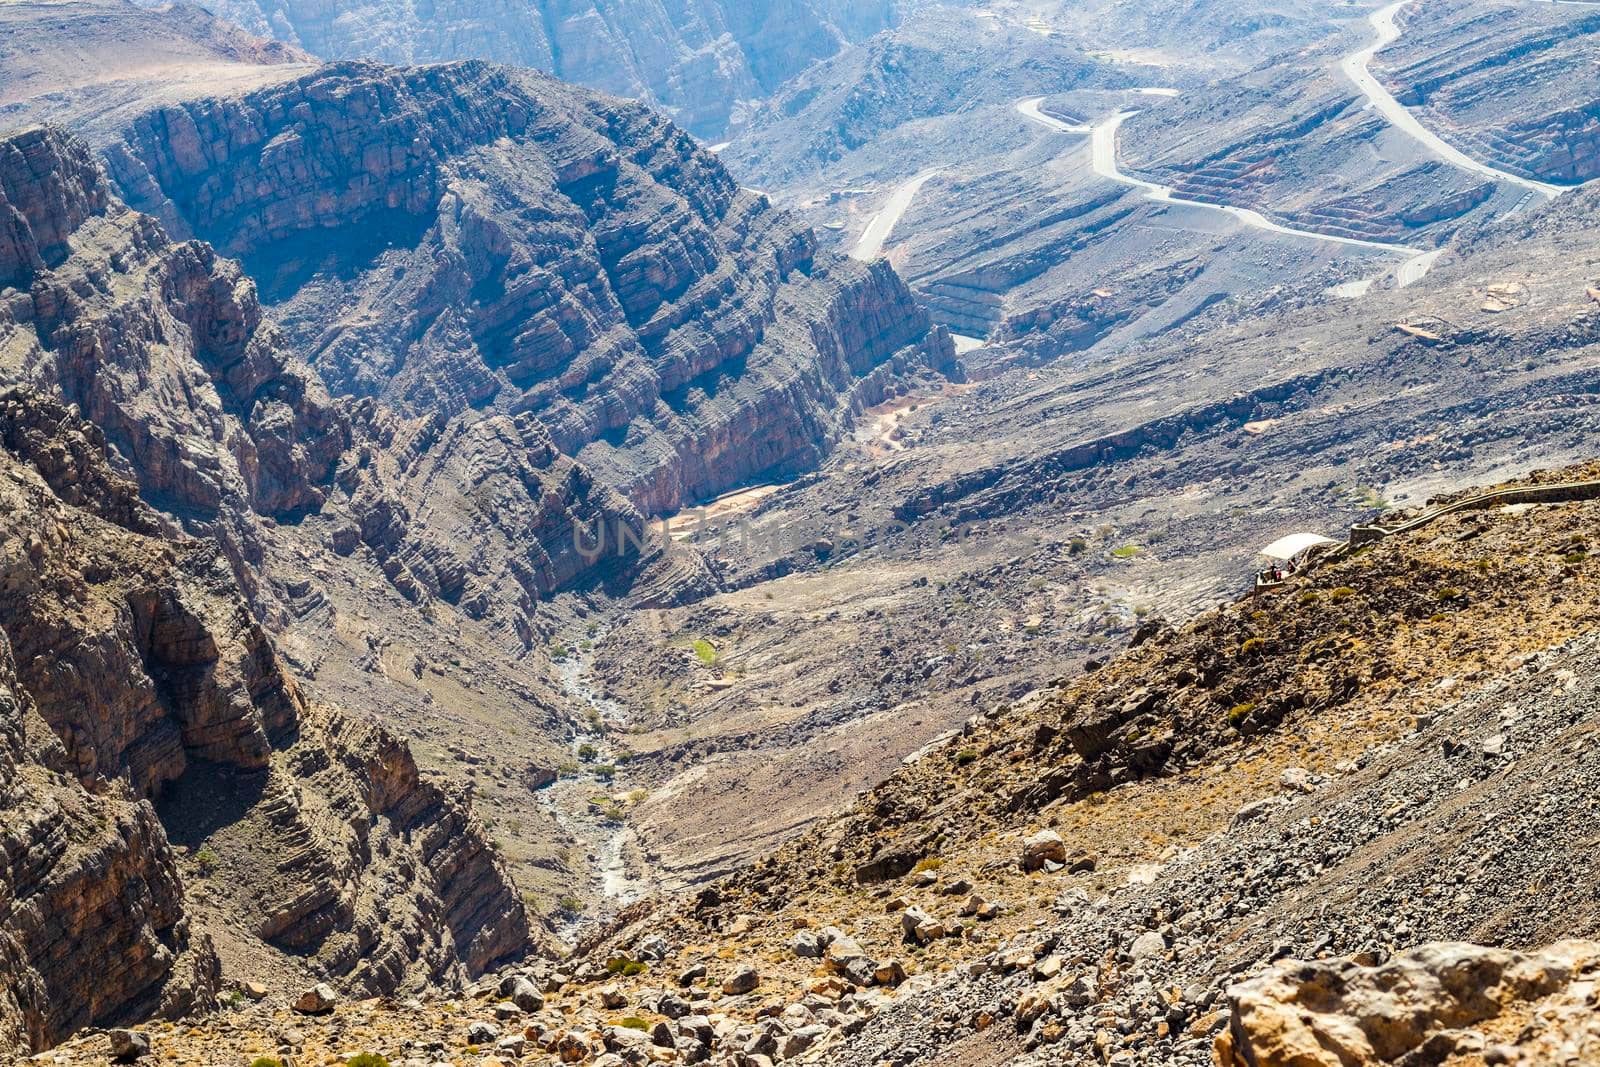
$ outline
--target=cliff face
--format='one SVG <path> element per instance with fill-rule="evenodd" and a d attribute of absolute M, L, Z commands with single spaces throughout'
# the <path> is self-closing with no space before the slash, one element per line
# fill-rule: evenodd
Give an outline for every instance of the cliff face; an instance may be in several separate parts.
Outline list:
<path fill-rule="evenodd" d="M 402 0 L 342 0 L 334 4 L 289 0 L 221 0 L 217 12 L 255 32 L 301 46 L 328 59 L 365 58 L 400 64 L 481 58 L 549 72 L 565 80 L 654 103 L 699 136 L 720 138 L 749 102 L 766 95 L 810 64 L 893 24 L 895 12 L 893 0 L 678 0 L 604 0 L 594 3 L 565 0 L 450 0 L 425 6 Z"/>
<path fill-rule="evenodd" d="M 91 792 L 65 774 L 69 761 L 20 680 L 9 639 L 0 635 L 0 807 L 6 814 L 0 844 L 5 876 L 0 882 L 0 965 L 8 979 L 0 993 L 0 1049 L 38 1048 L 94 1020 L 153 1015 L 164 1006 L 179 1010 L 210 994 L 216 965 L 205 944 L 193 946 L 183 914 L 181 881 L 163 831 L 150 806 L 112 792 Z"/>
<path fill-rule="evenodd" d="M 63 407 L 34 393 L 14 391 L 0 398 L 0 542 L 0 789 L 7 814 L 0 898 L 0 951 L 17 980 L 0 1004 L 0 1030 L 11 1043 L 44 1046 L 78 1027 L 185 1008 L 212 995 L 222 961 L 248 958 L 251 944 L 305 956 L 311 972 L 372 993 L 461 978 L 526 945 L 527 920 L 477 822 L 453 797 L 422 779 L 403 744 L 380 729 L 309 704 L 281 667 L 215 542 L 163 537 L 158 519 L 107 466 L 102 436 Z M 227 947 L 212 947 L 211 932 L 228 935 Z"/>
<path fill-rule="evenodd" d="M 424 778 L 397 737 L 307 700 L 283 668 L 251 602 L 265 600 L 261 550 L 309 510 L 356 516 L 362 468 L 346 458 L 352 432 L 311 370 L 291 359 L 239 267 L 199 241 L 173 242 L 156 220 L 128 209 L 112 193 L 86 147 L 55 130 L 37 127 L 0 139 L 0 567 L 0 849 L 0 959 L 12 981 L 0 1001 L 0 1044 L 41 1047 L 78 1028 L 205 1004 L 225 970 L 233 981 L 265 951 L 304 960 L 294 968 L 370 993 L 456 981 L 528 945 L 527 917 L 479 824 L 455 796 Z M 549 495 L 547 511 L 564 515 L 565 497 Z"/>
<path fill-rule="evenodd" d="M 0 377 L 50 390 L 73 404 L 106 434 L 148 498 L 198 532 L 218 533 L 240 557 L 254 557 L 255 515 L 284 516 L 317 507 L 347 434 L 317 377 L 287 357 L 279 330 L 265 322 L 254 288 L 237 267 L 197 241 L 173 242 L 153 219 L 129 210 L 114 197 L 86 147 L 40 127 L 0 140 L 0 286 L 10 287 L 0 299 Z"/>
<path fill-rule="evenodd" d="M 633 553 L 644 547 L 644 517 L 618 493 L 558 451 L 545 428 L 530 414 L 448 419 L 439 414 L 405 419 L 369 400 L 354 406 L 358 440 L 339 479 L 348 494 L 338 502 L 348 518 L 332 532 L 333 550 L 345 556 L 364 548 L 399 592 L 414 603 L 440 601 L 457 607 L 467 616 L 512 632 L 524 650 L 534 642 L 534 620 L 539 602 L 618 556 L 615 543 L 618 528 L 628 531 Z M 602 529 L 610 540 L 604 561 L 596 549 Z"/>
<path fill-rule="evenodd" d="M 642 107 L 607 101 L 523 72 L 470 63 L 412 71 L 348 63 L 243 96 L 150 110 L 106 153 L 132 203 L 244 260 L 287 328 L 335 390 L 374 396 L 403 413 L 528 412 L 546 424 L 559 451 L 579 459 L 646 511 L 670 510 L 759 474 L 791 474 L 816 462 L 837 435 L 833 414 L 862 377 L 903 349 L 926 342 L 924 360 L 951 355 L 892 270 L 818 257 L 812 235 L 756 195 L 739 190 L 723 168 L 680 130 Z"/>

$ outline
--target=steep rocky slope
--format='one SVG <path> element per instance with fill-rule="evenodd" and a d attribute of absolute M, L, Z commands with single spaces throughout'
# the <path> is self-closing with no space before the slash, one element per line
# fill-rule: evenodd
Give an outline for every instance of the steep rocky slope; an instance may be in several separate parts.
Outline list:
<path fill-rule="evenodd" d="M 475 821 L 450 793 L 420 779 L 402 742 L 307 701 L 282 667 L 214 541 L 163 535 L 161 518 L 138 499 L 136 487 L 108 469 L 105 437 L 70 411 L 36 393 L 12 390 L 0 402 L 6 552 L 4 606 L 6 863 L 0 930 L 10 980 L 0 1010 L 7 1045 L 46 1046 L 82 1027 L 212 1004 L 223 973 L 236 983 L 270 958 L 279 970 L 260 979 L 275 984 L 299 970 L 375 992 L 454 980 L 525 948 L 527 917 Z"/>
<path fill-rule="evenodd" d="M 402 412 L 527 411 L 548 426 L 556 444 L 648 512 L 670 510 L 756 476 L 784 476 L 813 465 L 839 435 L 835 412 L 855 399 L 876 403 L 888 360 L 927 341 L 915 359 L 943 363 L 951 355 L 892 271 L 817 255 L 811 236 L 759 197 L 739 190 L 721 167 L 682 132 L 642 107 L 603 101 L 529 73 L 472 63 L 411 70 L 345 64 L 245 96 L 148 112 L 106 151 L 130 202 L 244 260 L 288 331 L 336 390 L 376 395 Z"/>
<path fill-rule="evenodd" d="M 1585 5 L 1459 2 L 1410 6 L 1403 12 L 1405 35 L 1379 58 L 1379 71 L 1400 101 L 1416 109 L 1423 121 L 1468 153 L 1525 176 L 1561 184 L 1584 182 L 1600 175 L 1600 102 L 1586 73 L 1600 28 L 1600 13 Z"/>
<path fill-rule="evenodd" d="M 290 1017 L 281 999 L 182 1032 L 155 1033 L 157 1052 L 180 1064 L 269 1051 L 314 1057 L 349 1049 L 458 1058 L 492 1042 L 501 1062 L 633 1062 L 753 1057 L 809 1063 L 1073 1064 L 1119 1062 L 1222 1063 L 1543 1063 L 1593 1044 L 1592 1018 L 1583 1012 L 1594 964 L 1586 945 L 1548 943 L 1597 931 L 1588 798 L 1594 785 L 1596 562 L 1587 550 L 1598 505 L 1592 494 L 1540 504 L 1463 512 L 1307 571 L 1270 596 L 1233 602 L 1178 629 L 1151 623 L 1121 656 L 1026 700 L 988 707 L 961 732 L 860 798 L 854 810 L 737 876 L 674 906 L 630 908 L 609 938 L 564 963 L 505 971 L 466 1000 L 406 1010 L 351 1004 L 326 1024 Z M 1105 759 L 1128 771 L 1094 792 L 1050 787 Z M 1261 719 L 1232 703 L 1261 689 L 1309 698 Z M 106 1039 L 89 1035 L 62 1051 L 68 1063 L 93 1061 Z M 1543 485 L 1597 477 L 1593 465 L 1538 476 Z M 546 993 L 502 1006 L 525 974 Z M 1102 706 L 1121 710 L 1114 735 L 1099 729 Z M 1485 941 L 1492 949 L 1426 942 Z"/>
<path fill-rule="evenodd" d="M 645 516 L 757 476 L 788 477 L 814 466 L 847 436 L 852 417 L 952 355 L 892 270 L 819 254 L 810 233 L 736 185 L 681 132 L 645 110 L 484 63 L 400 71 L 361 63 L 307 70 L 250 54 L 228 60 L 218 96 L 200 79 L 144 78 L 134 66 L 83 91 L 31 96 L 6 106 L 10 121 L 44 115 L 75 125 L 110 165 L 109 184 L 83 145 L 47 127 L 5 136 L 5 225 L 4 376 L 70 404 L 105 433 L 106 463 L 153 507 L 160 535 L 212 538 L 280 660 L 351 749 L 392 754 L 358 773 L 384 782 L 350 791 L 345 758 L 287 746 L 279 755 L 323 797 L 306 816 L 288 791 L 222 789 L 230 774 L 176 758 L 169 736 L 146 761 L 168 836 L 207 860 L 241 858 L 230 884 L 193 895 L 185 915 L 213 930 L 224 977 L 319 974 L 358 990 L 450 984 L 488 959 L 530 945 L 520 902 L 508 898 L 502 857 L 548 926 L 601 901 L 600 856 L 548 786 L 584 740 L 609 727 L 573 694 L 552 653 L 559 638 L 620 601 L 668 605 L 716 587 L 700 556 L 645 530 Z M 428 790 L 445 769 L 493 827 L 494 852 L 477 826 Z M 413 833 L 417 854 L 351 829 L 363 805 Z M 288 869 L 312 871 L 306 894 L 250 858 L 257 839 L 274 865 L 312 839 Z M 366 734 L 369 716 L 415 741 L 421 773 L 392 741 Z M 151 28 L 144 15 L 122 22 L 136 46 Z M 357 398 L 330 402 L 320 371 Z M 61 30 L 48 7 L 27 33 Z M 199 796 L 231 797 L 213 822 Z"/>
<path fill-rule="evenodd" d="M 103 431 L 138 478 L 145 497 L 198 532 L 221 535 L 236 556 L 259 563 L 257 516 L 289 516 L 320 505 L 347 434 L 318 378 L 290 359 L 277 328 L 266 322 L 252 286 L 237 267 L 198 242 L 173 242 L 153 219 L 129 210 L 112 195 L 87 146 L 35 128 L 0 140 L 0 209 L 8 223 L 0 251 L 0 366 L 6 379 L 54 390 Z"/>
<path fill-rule="evenodd" d="M 914 976 L 895 1006 L 818 1058 L 823 1062 L 1009 1062 L 1025 1045 L 1041 1047 L 1035 1063 L 1096 1062 L 1120 1050 L 1158 1062 L 1208 1062 L 1212 1037 L 1227 1019 L 1221 991 L 1276 956 L 1369 953 L 1372 960 L 1427 939 L 1472 939 L 1524 948 L 1594 931 L 1596 918 L 1583 904 L 1593 872 L 1570 860 L 1590 834 L 1581 813 L 1594 723 L 1588 671 L 1596 609 L 1587 537 L 1593 501 L 1456 516 L 1308 573 L 1272 597 L 1229 604 L 1177 632 L 1154 623 L 1137 634 L 1132 652 L 1025 701 L 992 707 L 857 802 L 853 811 L 711 891 L 681 914 L 643 918 L 610 952 L 651 934 L 684 946 L 684 964 L 727 946 L 762 970 L 762 1000 L 801 1001 L 827 968 L 855 986 L 895 985 L 891 957 Z M 845 953 L 816 954 L 804 941 L 820 928 L 870 961 L 858 978 Z M 1542 476 L 1549 483 L 1595 476 L 1593 466 Z"/>
<path fill-rule="evenodd" d="M 453 2 L 423 5 L 395 0 L 347 0 L 334 4 L 307 3 L 302 0 L 222 0 L 218 13 L 254 32 L 294 44 L 327 59 L 364 58 L 399 64 L 481 59 L 551 72 L 564 80 L 657 104 L 695 134 L 718 140 L 753 104 L 809 65 L 892 24 L 897 8 L 890 0 L 781 0 L 775 3 L 707 0 L 668 4 L 659 0 L 608 0 L 596 4 L 548 0 L 497 0 L 493 4 Z"/>

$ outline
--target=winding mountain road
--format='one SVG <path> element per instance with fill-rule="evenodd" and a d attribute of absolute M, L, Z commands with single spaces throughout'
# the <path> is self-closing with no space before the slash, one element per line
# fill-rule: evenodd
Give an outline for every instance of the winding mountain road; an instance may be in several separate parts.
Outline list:
<path fill-rule="evenodd" d="M 1046 97 L 1040 96 L 1019 101 L 1016 105 L 1016 110 L 1026 118 L 1058 132 L 1085 135 L 1092 135 L 1094 127 L 1085 125 L 1074 125 L 1042 112 L 1041 106 Z"/>
<path fill-rule="evenodd" d="M 1501 170 L 1467 156 L 1427 128 L 1379 82 L 1369 69 L 1375 55 L 1402 36 L 1395 17 L 1413 0 L 1397 0 L 1369 16 L 1376 35 L 1374 43 L 1342 60 L 1341 67 L 1346 75 L 1392 125 L 1414 139 L 1434 155 L 1457 167 L 1497 181 L 1509 183 L 1538 193 L 1552 199 L 1566 191 L 1566 187 L 1530 179 Z"/>
<path fill-rule="evenodd" d="M 1074 125 L 1044 113 L 1040 107 L 1044 97 L 1021 100 L 1015 107 L 1024 117 L 1058 132 L 1090 136 L 1091 140 L 1091 165 L 1096 174 L 1114 182 L 1143 190 L 1149 199 L 1226 214 L 1250 227 L 1289 237 L 1327 242 L 1410 257 L 1397 273 L 1397 284 L 1404 286 L 1421 278 L 1439 255 L 1438 251 L 1422 252 L 1408 246 L 1330 235 L 1281 225 L 1252 209 L 1210 203 L 1181 197 L 1170 187 L 1138 178 L 1121 171 L 1118 162 L 1118 133 L 1123 122 L 1138 111 L 1124 111 L 1095 126 Z"/>
<path fill-rule="evenodd" d="M 1396 284 L 1403 288 L 1423 278 L 1442 253 L 1442 249 L 1424 251 L 1404 245 L 1339 236 L 1285 226 L 1252 209 L 1195 200 L 1178 196 L 1173 188 L 1123 173 L 1118 164 L 1118 135 L 1121 125 L 1138 111 L 1123 111 L 1096 125 L 1072 124 L 1042 111 L 1044 96 L 1019 100 L 1015 109 L 1025 118 L 1052 131 L 1091 138 L 1091 167 L 1097 175 L 1123 185 L 1141 189 L 1150 200 L 1224 213 L 1253 228 L 1287 237 L 1326 242 L 1409 257 L 1396 271 Z M 1373 43 L 1341 60 L 1341 69 L 1389 123 L 1418 142 L 1431 153 L 1457 167 L 1553 199 L 1570 187 L 1525 178 L 1471 158 L 1428 129 L 1377 80 L 1369 66 L 1377 54 L 1402 36 L 1396 17 L 1412 0 L 1397 0 L 1369 16 L 1375 35 Z M 884 244 L 923 186 L 944 168 L 922 172 L 896 189 L 883 209 L 872 218 L 850 255 L 857 260 L 870 261 L 881 255 Z M 1179 90 L 1149 87 L 1132 90 L 1145 96 L 1178 96 Z M 1538 0 L 1545 3 L 1600 7 L 1600 0 Z"/>
<path fill-rule="evenodd" d="M 1179 197 L 1172 188 L 1122 173 L 1118 165 L 1118 132 L 1122 123 L 1137 112 L 1122 112 L 1092 129 L 1092 167 L 1097 174 L 1114 181 L 1145 190 L 1151 199 L 1174 204 L 1218 211 L 1230 215 L 1251 227 L 1286 236 L 1316 240 L 1396 254 L 1416 256 L 1417 250 L 1408 246 L 1332 235 L 1290 227 L 1274 222 L 1258 211 L 1234 206 L 1220 205 Z"/>
<path fill-rule="evenodd" d="M 919 174 L 896 188 L 885 207 L 871 219 L 851 253 L 851 257 L 861 262 L 869 262 L 879 257 L 887 240 L 924 185 L 944 169 L 934 168 Z"/>

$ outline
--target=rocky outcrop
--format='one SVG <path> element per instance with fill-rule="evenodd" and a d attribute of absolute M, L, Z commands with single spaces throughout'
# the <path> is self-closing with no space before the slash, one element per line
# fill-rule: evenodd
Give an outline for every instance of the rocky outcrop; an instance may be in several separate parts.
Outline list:
<path fill-rule="evenodd" d="M 404 597 L 419 605 L 438 600 L 455 606 L 472 619 L 487 620 L 515 633 L 524 650 L 535 641 L 534 618 L 540 601 L 586 576 L 629 568 L 659 548 L 647 535 L 645 519 L 625 498 L 558 451 L 545 427 L 530 414 L 447 418 L 440 414 L 404 420 L 368 399 L 352 409 L 357 441 L 337 479 L 345 492 L 336 511 L 350 515 L 332 530 L 332 548 L 342 556 L 365 551 Z"/>
<path fill-rule="evenodd" d="M 192 939 L 185 919 L 180 878 L 163 830 L 150 807 L 114 790 L 92 792 L 62 773 L 70 763 L 21 683 L 9 640 L 0 634 L 0 807 L 6 814 L 0 838 L 0 966 L 8 978 L 0 994 L 0 1049 L 43 1047 L 75 1029 L 102 1020 L 151 1016 L 165 1007 L 180 1011 L 214 993 L 216 962 L 208 944 Z"/>
<path fill-rule="evenodd" d="M 112 444 L 117 462 L 136 478 L 144 496 L 192 530 L 222 536 L 236 557 L 255 558 L 256 516 L 290 516 L 318 506 L 348 435 L 316 375 L 287 355 L 280 332 L 265 320 L 253 285 L 235 265 L 198 241 L 173 242 L 154 219 L 127 209 L 112 193 L 86 146 L 51 128 L 35 128 L 0 140 L 0 228 L 0 334 L 0 380 L 42 388 L 77 407 Z"/>
<path fill-rule="evenodd" d="M 1425 944 L 1376 967 L 1347 960 L 1307 962 L 1288 960 L 1275 964 L 1267 974 L 1229 989 L 1230 1027 L 1217 1041 L 1216 1060 L 1221 1067 L 1365 1067 L 1398 1063 L 1590 1063 L 1600 1054 L 1600 1029 L 1593 1012 L 1593 979 L 1600 966 L 1600 943 L 1567 940 L 1535 953 L 1454 943 Z"/>
<path fill-rule="evenodd" d="M 409 415 L 495 410 L 537 415 L 561 452 L 580 460 L 646 512 L 670 510 L 758 475 L 783 477 L 815 464 L 838 436 L 837 410 L 858 381 L 901 351 L 922 345 L 918 360 L 940 362 L 951 356 L 892 269 L 817 256 L 813 235 L 757 195 L 741 191 L 721 166 L 680 130 L 642 107 L 604 100 L 528 73 L 477 63 L 405 70 L 347 63 L 240 97 L 159 108 L 136 119 L 106 155 L 133 203 L 245 260 L 287 328 L 335 390 L 370 395 Z"/>
<path fill-rule="evenodd" d="M 103 437 L 57 401 L 15 389 L 0 400 L 0 751 L 0 786 L 7 814 L 0 891 L 0 950 L 15 981 L 0 1004 L 0 1031 L 10 1044 L 41 1047 L 80 1027 L 203 1004 L 221 973 L 235 978 L 241 939 L 304 957 L 317 974 L 372 993 L 459 980 L 527 944 L 527 919 L 476 819 L 449 792 L 422 779 L 403 744 L 381 730 L 309 704 L 283 669 L 216 541 L 166 537 L 162 521 L 108 465 Z M 214 950 L 207 936 L 214 922 L 230 928 L 226 946 Z M 196 911 L 185 888 L 204 883 L 207 907 Z"/>
<path fill-rule="evenodd" d="M 1581 7 L 1528 13 L 1512 8 L 1454 2 L 1410 8 L 1404 14 L 1405 34 L 1378 58 L 1385 79 L 1404 105 L 1418 110 L 1425 123 L 1472 156 L 1526 177 L 1563 184 L 1581 183 L 1600 176 L 1600 104 L 1591 81 L 1583 76 L 1600 30 L 1600 15 Z"/>
<path fill-rule="evenodd" d="M 302 0 L 221 0 L 218 13 L 256 32 L 301 46 L 328 59 L 365 58 L 394 63 L 421 63 L 478 58 L 542 70 L 573 82 L 654 103 L 699 136 L 720 138 L 754 100 L 769 94 L 812 62 L 891 25 L 896 6 L 889 0 L 786 0 L 780 3 L 752 4 L 736 0 L 691 0 L 674 4 L 656 0 L 611 0 L 596 4 L 576 4 L 559 0 L 495 0 L 491 3 L 451 1 L 423 6 L 394 0 L 343 0 L 333 5 Z"/>

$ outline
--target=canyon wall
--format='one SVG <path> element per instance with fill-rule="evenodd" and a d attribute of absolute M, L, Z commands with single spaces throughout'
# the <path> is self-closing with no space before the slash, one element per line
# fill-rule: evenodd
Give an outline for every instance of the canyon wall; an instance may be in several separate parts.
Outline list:
<path fill-rule="evenodd" d="M 161 519 L 107 466 L 104 437 L 57 401 L 15 388 L 0 402 L 0 787 L 8 814 L 0 895 L 0 952 L 14 981 L 0 1004 L 0 1032 L 9 1043 L 40 1048 L 83 1026 L 185 1010 L 213 996 L 224 959 L 234 981 L 255 945 L 304 958 L 309 972 L 370 993 L 456 981 L 526 947 L 528 920 L 479 824 L 455 796 L 421 779 L 404 745 L 379 729 L 309 703 L 282 667 L 215 540 L 167 537 Z"/>
<path fill-rule="evenodd" d="M 7 815 L 0 894 L 0 957 L 15 980 L 0 1003 L 0 1041 L 40 1048 L 83 1026 L 188 1009 L 213 997 L 223 962 L 252 958 L 249 944 L 305 958 L 308 972 L 371 993 L 456 981 L 528 946 L 528 919 L 481 827 L 458 796 L 421 777 L 404 744 L 381 729 L 311 703 L 282 666 L 248 596 L 260 577 L 256 550 L 281 520 L 344 496 L 334 472 L 352 433 L 313 371 L 288 357 L 238 266 L 198 241 L 172 241 L 154 218 L 131 211 L 113 195 L 87 147 L 51 128 L 30 128 L 0 139 L 0 605 L 0 792 Z"/>
<path fill-rule="evenodd" d="M 477 62 L 408 70 L 349 62 L 247 94 L 150 109 L 105 154 L 132 204 L 244 261 L 293 342 L 336 391 L 371 396 L 402 414 L 531 413 L 547 427 L 555 445 L 647 512 L 668 511 L 754 478 L 789 476 L 816 464 L 838 436 L 837 413 L 861 377 L 913 347 L 921 362 L 946 363 L 953 355 L 894 271 L 818 254 L 813 235 L 758 194 L 740 190 L 722 166 L 681 130 L 642 106 L 607 100 L 534 74 Z"/>

